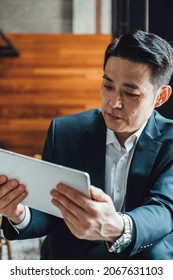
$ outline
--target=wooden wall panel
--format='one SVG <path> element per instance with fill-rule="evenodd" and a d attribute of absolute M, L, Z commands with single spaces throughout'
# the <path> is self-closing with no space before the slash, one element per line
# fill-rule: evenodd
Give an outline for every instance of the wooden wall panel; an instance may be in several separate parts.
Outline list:
<path fill-rule="evenodd" d="M 20 52 L 20 58 L 0 58 L 0 141 L 8 149 L 17 152 L 32 156 L 37 153 L 41 153 L 49 124 L 52 118 L 86 110 L 91 108 L 100 107 L 100 98 L 99 93 L 101 82 L 103 58 L 105 49 L 111 39 L 111 35 L 83 35 L 61 34 L 7 34 L 8 37 Z"/>

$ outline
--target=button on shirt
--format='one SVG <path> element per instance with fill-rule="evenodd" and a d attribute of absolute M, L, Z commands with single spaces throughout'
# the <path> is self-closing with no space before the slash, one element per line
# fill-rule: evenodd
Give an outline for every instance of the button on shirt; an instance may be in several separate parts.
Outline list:
<path fill-rule="evenodd" d="M 129 171 L 130 165 L 134 152 L 137 142 L 147 122 L 137 131 L 126 140 L 123 148 L 119 143 L 113 131 L 107 128 L 106 149 L 106 157 L 105 180 L 105 192 L 110 195 L 114 203 L 117 212 L 124 211 L 125 209 L 125 200 L 127 184 L 127 179 Z"/>

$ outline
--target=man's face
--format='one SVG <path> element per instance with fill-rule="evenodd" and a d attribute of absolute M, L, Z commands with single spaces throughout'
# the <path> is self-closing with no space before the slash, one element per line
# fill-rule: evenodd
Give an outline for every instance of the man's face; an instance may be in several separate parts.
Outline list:
<path fill-rule="evenodd" d="M 106 65 L 102 83 L 101 90 L 102 113 L 107 127 L 114 131 L 118 138 L 125 140 L 132 134 L 140 128 L 148 119 L 152 113 L 153 109 L 154 109 L 159 90 L 155 92 L 154 87 L 150 80 L 151 72 L 147 65 L 139 63 L 135 63 L 128 60 L 112 56 L 108 60 Z"/>

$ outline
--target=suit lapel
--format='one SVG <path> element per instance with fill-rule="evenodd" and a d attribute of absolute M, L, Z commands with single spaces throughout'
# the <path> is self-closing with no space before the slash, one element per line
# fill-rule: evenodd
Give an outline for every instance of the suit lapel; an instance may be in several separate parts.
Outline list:
<path fill-rule="evenodd" d="M 131 163 L 127 184 L 126 206 L 126 210 L 128 211 L 140 205 L 143 199 L 145 191 L 148 186 L 148 179 L 150 176 L 151 171 L 156 158 L 161 147 L 161 143 L 154 139 L 159 136 L 160 132 L 158 128 L 154 118 L 154 113 L 149 120 L 147 125 L 140 137 Z"/>
<path fill-rule="evenodd" d="M 105 160 L 106 138 L 106 127 L 101 112 L 94 121 L 91 126 L 88 130 L 87 133 L 83 139 L 82 144 L 82 152 L 83 164 L 85 169 L 90 175 L 91 180 L 91 184 L 97 187 L 104 189 L 105 181 Z"/>
<path fill-rule="evenodd" d="M 146 127 L 141 135 L 136 148 L 131 164 L 127 183 L 126 206 L 126 210 L 128 211 L 140 205 L 143 199 L 145 191 L 148 186 L 148 180 L 154 163 L 162 144 L 154 138 L 159 137 L 160 132 L 155 122 L 154 113 L 147 123 Z M 84 169 L 84 170 L 90 174 L 91 184 L 97 187 L 104 189 L 105 181 L 105 163 L 106 141 L 106 128 L 104 120 L 101 113 L 96 117 L 96 118 L 87 132 L 84 138 L 83 138 L 81 151 Z"/>

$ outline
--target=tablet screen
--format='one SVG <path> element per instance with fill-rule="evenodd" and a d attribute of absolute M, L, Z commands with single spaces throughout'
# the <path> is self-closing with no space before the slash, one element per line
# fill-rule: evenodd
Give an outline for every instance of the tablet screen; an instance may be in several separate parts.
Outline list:
<path fill-rule="evenodd" d="M 78 190 L 88 196 L 89 195 L 90 179 L 89 174 L 85 172 L 63 166 L 51 163 L 41 160 L 19 154 L 6 150 L 0 149 L 0 175 L 6 175 L 9 179 L 13 178 L 19 180 L 19 182 L 25 185 L 27 190 L 28 194 L 27 198 L 22 202 L 28 206 L 47 213 L 60 217 L 62 217 L 60 210 L 54 206 L 51 202 L 52 196 L 51 198 L 50 192 L 59 182 L 63 183 Z"/>

